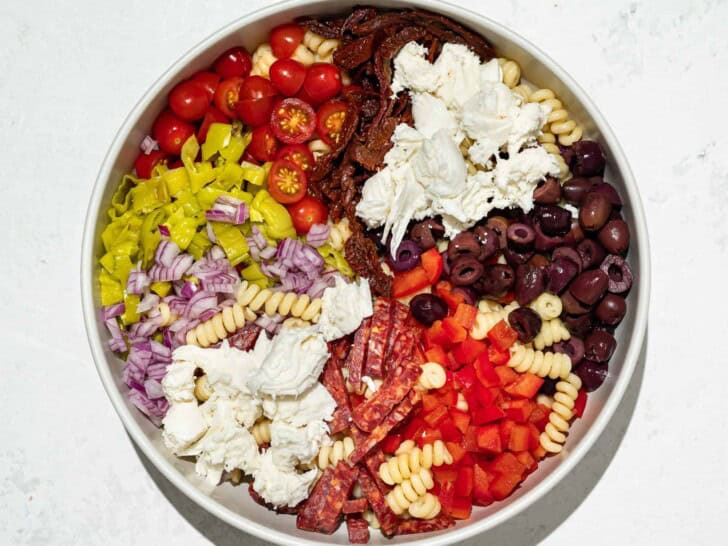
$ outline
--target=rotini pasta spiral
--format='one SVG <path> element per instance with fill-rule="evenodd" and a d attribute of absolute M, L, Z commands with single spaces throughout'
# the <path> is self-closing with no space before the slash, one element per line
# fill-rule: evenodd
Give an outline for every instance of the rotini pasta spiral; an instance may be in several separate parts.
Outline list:
<path fill-rule="evenodd" d="M 572 365 L 570 357 L 566 354 L 550 352 L 544 352 L 519 344 L 515 344 L 511 349 L 511 357 L 508 362 L 508 366 L 515 369 L 518 373 L 531 373 L 540 377 L 548 377 L 552 379 L 565 378 L 570 374 Z"/>
<path fill-rule="evenodd" d="M 256 316 L 254 312 L 237 303 L 227 307 L 206 321 L 189 330 L 186 334 L 186 343 L 190 345 L 196 345 L 205 348 L 210 346 L 228 337 L 228 335 L 243 327 L 247 321 L 255 320 Z"/>
<path fill-rule="evenodd" d="M 328 39 L 320 35 L 309 30 L 307 30 L 303 38 L 303 43 L 315 56 L 316 62 L 332 63 L 335 50 L 340 46 L 340 41 L 336 39 Z"/>
<path fill-rule="evenodd" d="M 538 141 L 545 150 L 548 153 L 553 156 L 557 163 L 559 168 L 559 180 L 563 182 L 567 180 L 570 176 L 570 172 L 569 167 L 566 163 L 558 147 L 555 142 L 555 138 L 553 134 L 549 133 L 545 133 L 538 137 Z"/>
<path fill-rule="evenodd" d="M 316 159 L 322 155 L 330 153 L 333 149 L 326 143 L 320 139 L 315 139 L 310 141 L 307 145 L 309 149 Z"/>
<path fill-rule="evenodd" d="M 508 314 L 518 306 L 517 302 L 513 302 L 505 307 L 501 307 L 500 310 L 493 310 L 485 312 L 478 311 L 473 326 L 471 327 L 470 334 L 473 339 L 480 340 L 484 339 L 489 331 L 500 321 L 508 319 Z"/>
<path fill-rule="evenodd" d="M 330 445 L 323 445 L 319 452 L 317 460 L 318 467 L 323 470 L 331 465 L 335 465 L 340 461 L 347 459 L 355 449 L 355 443 L 351 437 L 345 437 L 341 440 L 337 440 Z"/>
<path fill-rule="evenodd" d="M 439 499 L 434 495 L 428 492 L 427 492 L 409 505 L 408 510 L 409 516 L 420 519 L 432 519 L 440 513 L 441 509 L 441 505 Z"/>
<path fill-rule="evenodd" d="M 521 74 L 521 68 L 517 62 L 504 58 L 498 58 L 498 63 L 502 72 L 502 79 L 504 84 L 511 89 L 519 85 Z"/>
<path fill-rule="evenodd" d="M 456 409 L 466 412 L 469 410 L 469 406 L 467 401 L 463 394 L 459 391 L 456 405 Z"/>
<path fill-rule="evenodd" d="M 205 374 L 196 379 L 194 389 L 194 395 L 198 401 L 203 402 L 207 401 L 213 394 L 213 390 L 209 383 L 208 376 Z"/>
<path fill-rule="evenodd" d="M 547 453 L 560 453 L 566 440 L 566 434 L 570 427 L 570 421 L 573 416 L 573 410 L 578 393 L 582 385 L 581 379 L 573 373 L 568 376 L 566 380 L 559 381 L 556 385 L 556 392 L 549 416 L 549 422 L 540 436 L 540 444 Z"/>
<path fill-rule="evenodd" d="M 170 311 L 169 305 L 165 302 L 160 302 L 157 308 L 159 313 L 160 322 L 158 327 L 166 327 L 170 325 L 177 320 L 178 316 Z"/>
<path fill-rule="evenodd" d="M 413 441 L 407 440 L 400 444 L 393 457 L 381 464 L 379 470 L 380 478 L 389 485 L 401 483 L 417 473 L 422 469 L 427 469 L 444 464 L 451 464 L 453 459 L 442 440 L 437 440 L 433 443 L 425 445 L 421 448 L 417 447 Z"/>
<path fill-rule="evenodd" d="M 554 319 L 560 316 L 563 308 L 562 300 L 557 295 L 547 292 L 543 292 L 529 305 L 544 321 Z"/>
<path fill-rule="evenodd" d="M 328 222 L 329 229 L 330 227 L 327 242 L 331 247 L 333 249 L 339 251 L 343 250 L 346 242 L 352 235 L 351 229 L 347 218 L 344 218 L 336 223 Z"/>
<path fill-rule="evenodd" d="M 291 317 L 283 321 L 282 327 L 289 328 L 304 328 L 312 325 L 310 322 L 296 317 Z"/>
<path fill-rule="evenodd" d="M 534 349 L 541 350 L 561 341 L 570 339 L 571 336 L 569 331 L 561 320 L 557 318 L 553 318 L 555 319 L 543 321 L 542 324 L 541 329 L 538 334 L 533 340 Z"/>
<path fill-rule="evenodd" d="M 236 296 L 238 304 L 255 312 L 262 310 L 268 315 L 290 316 L 314 323 L 318 321 L 322 303 L 321 297 L 312 299 L 306 294 L 299 295 L 294 292 L 286 292 L 263 289 L 257 285 L 242 281 Z"/>
<path fill-rule="evenodd" d="M 551 111 L 547 117 L 548 129 L 544 128 L 544 133 L 550 133 L 557 137 L 560 144 L 566 146 L 570 146 L 575 142 L 581 139 L 583 132 L 583 128 L 573 120 L 569 119 L 569 113 L 563 106 L 562 102 L 558 99 L 553 91 L 549 89 L 538 89 L 531 94 L 528 101 L 547 105 L 551 107 Z"/>
<path fill-rule="evenodd" d="M 316 55 L 307 47 L 302 43 L 297 46 L 290 58 L 299 62 L 305 66 L 309 66 L 317 61 Z"/>
<path fill-rule="evenodd" d="M 269 71 L 272 64 L 276 62 L 277 58 L 273 54 L 271 46 L 267 43 L 263 43 L 255 50 L 252 56 L 252 69 L 250 74 L 269 78 Z"/>
<path fill-rule="evenodd" d="M 362 518 L 374 529 L 380 529 L 380 524 L 376 516 L 372 510 L 365 510 L 362 514 Z"/>
<path fill-rule="evenodd" d="M 421 365 L 422 371 L 417 383 L 419 387 L 426 390 L 439 389 L 445 385 L 447 378 L 445 370 L 440 364 L 433 362 L 427 362 Z"/>
<path fill-rule="evenodd" d="M 271 436 L 270 427 L 271 421 L 267 419 L 260 419 L 251 427 L 250 431 L 256 442 L 259 446 L 263 444 L 270 444 L 271 440 Z"/>
<path fill-rule="evenodd" d="M 432 472 L 428 469 L 422 468 L 416 473 L 393 488 L 386 496 L 387 503 L 394 513 L 398 515 L 402 514 L 409 508 L 410 504 L 414 502 L 421 496 L 434 486 Z"/>

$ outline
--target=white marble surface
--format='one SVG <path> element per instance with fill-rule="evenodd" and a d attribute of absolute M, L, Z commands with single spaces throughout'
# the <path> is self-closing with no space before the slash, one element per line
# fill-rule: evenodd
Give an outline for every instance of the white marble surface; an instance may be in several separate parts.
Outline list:
<path fill-rule="evenodd" d="M 7 0 L 0 3 L 0 149 L 4 150 L 0 202 L 5 220 L 2 241 L 4 289 L 0 298 L 1 347 L 0 544 L 262 544 L 203 513 L 174 490 L 135 450 L 105 396 L 91 361 L 81 320 L 78 273 L 82 223 L 93 180 L 107 148 L 126 114 L 152 81 L 185 50 L 233 18 L 268 3 L 258 0 L 148 2 Z M 609 432 L 557 491 L 511 522 L 467 544 L 614 544 L 709 544 L 721 542 L 728 501 L 726 384 L 728 371 L 724 342 L 728 246 L 728 141 L 724 134 L 728 88 L 728 2 L 715 0 L 671 1 L 612 0 L 608 1 L 458 1 L 510 26 L 554 56 L 592 96 L 621 140 L 642 189 L 652 238 L 654 284 L 647 352 L 634 383 Z"/>

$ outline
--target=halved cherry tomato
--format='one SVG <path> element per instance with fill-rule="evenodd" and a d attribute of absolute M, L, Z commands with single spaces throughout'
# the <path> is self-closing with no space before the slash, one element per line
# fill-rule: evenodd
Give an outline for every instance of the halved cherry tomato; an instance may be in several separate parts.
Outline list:
<path fill-rule="evenodd" d="M 171 92 L 168 98 L 170 109 L 181 119 L 187 121 L 196 121 L 200 119 L 204 116 L 210 102 L 209 96 L 207 91 L 203 84 L 190 80 L 179 83 Z"/>
<path fill-rule="evenodd" d="M 305 144 L 294 144 L 282 147 L 277 153 L 275 159 L 284 159 L 295 163 L 307 174 L 310 172 L 314 165 L 315 161 L 313 154 Z"/>
<path fill-rule="evenodd" d="M 319 200 L 309 195 L 305 195 L 301 200 L 294 204 L 287 207 L 288 211 L 291 216 L 294 227 L 299 235 L 306 234 L 314 224 L 325 224 L 328 217 L 328 211 L 326 206 Z"/>
<path fill-rule="evenodd" d="M 277 160 L 273 164 L 269 173 L 268 180 L 268 190 L 273 198 L 280 203 L 285 204 L 291 204 L 299 201 L 306 195 L 307 187 L 306 175 L 295 163 L 284 160 Z"/>
<path fill-rule="evenodd" d="M 322 140 L 331 146 L 336 146 L 340 140 L 347 112 L 347 106 L 344 102 L 338 101 L 329 101 L 320 107 L 317 113 L 317 132 Z"/>
<path fill-rule="evenodd" d="M 271 66 L 269 71 L 270 79 L 274 87 L 283 95 L 287 97 L 295 96 L 301 88 L 306 76 L 306 67 L 301 63 L 292 59 L 279 59 Z"/>
<path fill-rule="evenodd" d="M 283 142 L 289 144 L 299 144 L 308 140 L 313 134 L 316 124 L 316 114 L 312 107 L 308 104 L 297 98 L 287 98 L 274 108 L 271 118 L 271 126 L 276 137 Z"/>
<path fill-rule="evenodd" d="M 213 105 L 210 105 L 197 132 L 197 138 L 200 143 L 204 142 L 206 138 L 210 125 L 214 123 L 228 123 L 229 121 L 226 115 Z"/>
<path fill-rule="evenodd" d="M 263 163 L 269 161 L 273 161 L 276 155 L 278 148 L 278 143 L 272 130 L 269 125 L 262 125 L 252 130 L 252 138 L 246 150 L 257 161 Z"/>
<path fill-rule="evenodd" d="M 155 121 L 152 128 L 152 137 L 157 140 L 161 149 L 168 154 L 179 155 L 182 146 L 187 139 L 194 134 L 194 127 L 190 124 L 177 117 L 171 110 L 167 109 L 160 114 Z"/>
<path fill-rule="evenodd" d="M 135 170 L 139 178 L 148 179 L 151 177 L 154 167 L 160 164 L 166 164 L 168 159 L 166 154 L 161 150 L 152 150 L 148 155 L 143 152 L 140 153 L 135 162 Z"/>
<path fill-rule="evenodd" d="M 269 41 L 274 56 L 279 59 L 287 59 L 292 55 L 302 40 L 304 35 L 304 30 L 300 27 L 294 24 L 285 24 L 274 28 L 271 32 L 269 37 Z"/>
<path fill-rule="evenodd" d="M 214 71 L 223 78 L 240 77 L 244 77 L 248 76 L 252 68 L 252 59 L 250 54 L 245 48 L 237 46 L 230 49 L 221 54 L 215 62 L 213 66 Z"/>
<path fill-rule="evenodd" d="M 315 63 L 308 68 L 302 89 L 311 100 L 313 104 L 321 104 L 326 101 L 335 97 L 341 92 L 342 86 L 341 75 L 340 71 L 335 65 L 327 63 Z"/>
<path fill-rule="evenodd" d="M 190 80 L 200 83 L 205 89 L 208 94 L 210 102 L 212 101 L 216 90 L 221 78 L 218 74 L 208 71 L 201 71 L 192 76 Z"/>
<path fill-rule="evenodd" d="M 215 92 L 214 98 L 214 102 L 218 109 L 229 118 L 235 118 L 236 114 L 235 107 L 239 100 L 241 87 L 243 83 L 243 79 L 239 77 L 233 77 L 222 80 L 219 84 Z"/>
<path fill-rule="evenodd" d="M 235 107 L 237 113 L 242 121 L 248 125 L 255 127 L 268 123 L 276 101 L 276 92 L 270 81 L 260 76 L 251 76 L 244 79 L 240 88 L 239 93 L 238 101 Z"/>

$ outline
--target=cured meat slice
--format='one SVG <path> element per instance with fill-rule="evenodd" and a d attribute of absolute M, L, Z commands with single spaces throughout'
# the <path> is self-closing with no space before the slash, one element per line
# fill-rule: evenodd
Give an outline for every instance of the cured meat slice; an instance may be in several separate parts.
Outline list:
<path fill-rule="evenodd" d="M 392 305 L 390 300 L 383 298 L 377 298 L 375 301 L 373 314 L 371 320 L 371 329 L 364 369 L 364 373 L 373 378 L 383 378 L 383 366 L 386 350 L 386 345 L 392 321 Z"/>
<path fill-rule="evenodd" d="M 386 462 L 386 457 L 381 449 L 379 448 L 373 450 L 363 458 L 363 462 L 372 475 L 375 481 L 377 486 L 382 493 L 386 495 L 392 488 L 384 482 L 379 475 L 379 469 L 382 463 Z"/>
<path fill-rule="evenodd" d="M 383 494 L 377 487 L 375 482 L 367 469 L 360 467 L 359 470 L 358 480 L 371 508 L 380 524 L 382 532 L 387 536 L 392 536 L 396 531 L 398 518 L 387 504 Z"/>
<path fill-rule="evenodd" d="M 371 329 L 371 319 L 367 318 L 362 323 L 354 336 L 354 340 L 346 360 L 346 365 L 349 374 L 348 379 L 356 392 L 361 386 L 361 378 L 366 356 L 367 347 L 369 340 Z"/>
<path fill-rule="evenodd" d="M 428 520 L 416 519 L 400 520 L 397 525 L 395 535 L 422 533 L 447 529 L 455 525 L 454 519 L 441 513 L 437 516 Z"/>
<path fill-rule="evenodd" d="M 346 516 L 346 520 L 349 542 L 353 544 L 366 544 L 369 540 L 369 534 L 368 523 L 359 514 L 350 514 Z"/>
<path fill-rule="evenodd" d="M 337 359 L 332 355 L 325 364 L 322 376 L 322 382 L 337 404 L 332 420 L 329 424 L 331 435 L 343 430 L 349 426 L 351 422 L 352 412 L 342 372 Z"/>
<path fill-rule="evenodd" d="M 340 522 L 343 506 L 349 496 L 354 481 L 357 476 L 357 470 L 344 461 L 340 461 L 336 466 L 327 468 L 317 483 L 309 497 L 302 507 L 297 518 L 297 525 L 300 529 L 330 534 L 336 530 Z"/>
<path fill-rule="evenodd" d="M 374 428 L 367 438 L 357 444 L 355 449 L 348 459 L 354 464 L 360 460 L 383 440 L 389 432 L 411 412 L 418 399 L 415 391 L 411 391 L 409 395 L 396 406 L 384 419 L 381 423 Z"/>
<path fill-rule="evenodd" d="M 366 498 L 359 498 L 357 499 L 351 499 L 346 501 L 343 506 L 342 511 L 345 514 L 351 514 L 360 513 L 366 510 L 369 504 Z"/>

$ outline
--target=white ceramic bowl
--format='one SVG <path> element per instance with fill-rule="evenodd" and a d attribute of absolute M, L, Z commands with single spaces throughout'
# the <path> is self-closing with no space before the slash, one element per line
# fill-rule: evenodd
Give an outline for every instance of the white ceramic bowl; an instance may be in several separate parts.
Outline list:
<path fill-rule="evenodd" d="M 147 134 L 156 115 L 163 107 L 168 92 L 175 83 L 208 66 L 224 49 L 241 44 L 251 50 L 266 37 L 272 27 L 300 15 L 323 15 L 347 11 L 361 0 L 291 0 L 270 6 L 239 19 L 210 36 L 186 53 L 154 83 L 130 113 L 116 137 L 103 163 L 89 204 L 84 233 L 81 273 L 84 316 L 90 345 L 101 380 L 128 433 L 161 473 L 201 507 L 239 529 L 279 544 L 326 544 L 347 542 L 345 526 L 332 536 L 313 534 L 296 529 L 294 517 L 274 514 L 252 501 L 245 488 L 234 488 L 228 484 L 210 490 L 194 473 L 194 464 L 175 458 L 164 448 L 159 431 L 127 401 L 121 377 L 123 362 L 107 349 L 108 334 L 99 317 L 100 300 L 97 279 L 97 261 L 101 251 L 100 234 L 106 224 L 105 212 L 122 174 L 131 169 L 142 139 Z M 644 338 L 649 300 L 649 251 L 645 219 L 636 183 L 621 149 L 605 120 L 580 87 L 548 56 L 521 37 L 497 23 L 471 11 L 435 0 L 415 0 L 408 2 L 372 0 L 368 4 L 384 7 L 419 7 L 443 13 L 483 34 L 500 54 L 518 60 L 529 81 L 555 90 L 575 118 L 584 125 L 588 136 L 601 142 L 609 159 L 607 179 L 618 188 L 625 203 L 624 215 L 631 228 L 632 239 L 629 259 L 636 279 L 628 301 L 628 313 L 617 334 L 618 347 L 610 365 L 610 376 L 599 390 L 590 395 L 586 413 L 572 428 L 564 455 L 547 459 L 539 467 L 511 497 L 490 507 L 474 509 L 472 518 L 446 531 L 432 534 L 401 536 L 389 541 L 376 532 L 372 533 L 372 544 L 396 543 L 439 545 L 456 543 L 493 527 L 512 517 L 556 486 L 587 452 L 608 424 L 633 374 Z"/>

